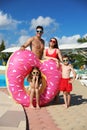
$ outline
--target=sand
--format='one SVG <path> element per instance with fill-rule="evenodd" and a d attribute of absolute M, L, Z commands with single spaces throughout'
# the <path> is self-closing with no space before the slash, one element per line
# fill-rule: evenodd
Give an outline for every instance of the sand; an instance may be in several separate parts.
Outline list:
<path fill-rule="evenodd" d="M 56 104 L 54 104 L 52 103 L 47 106 L 46 105 L 46 109 L 53 121 L 57 126 L 59 128 L 62 130 L 87 130 L 87 87 L 81 85 L 80 81 L 79 80 L 75 80 L 73 84 L 73 91 L 71 93 L 71 106 L 69 108 L 65 108 L 62 104 L 63 104 L 63 98 L 62 93 L 60 93 L 59 100 L 60 101 Z M 8 94 L 7 89 L 5 88 L 0 88 L 0 91 L 2 91 Z M 0 73 L 5 73 L 5 72 L 0 70 Z"/>

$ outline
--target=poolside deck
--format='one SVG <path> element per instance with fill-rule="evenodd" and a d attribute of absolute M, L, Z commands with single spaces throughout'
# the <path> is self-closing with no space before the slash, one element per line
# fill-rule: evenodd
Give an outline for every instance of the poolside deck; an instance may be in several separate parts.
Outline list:
<path fill-rule="evenodd" d="M 77 79 L 73 84 L 73 90 L 71 94 L 72 95 L 71 106 L 67 109 L 62 105 L 63 103 L 62 93 L 60 93 L 59 101 L 60 102 L 56 104 L 52 102 L 46 106 L 42 107 L 40 110 L 35 110 L 28 108 L 23 109 L 21 105 L 16 104 L 12 99 L 8 99 L 6 94 L 8 90 L 4 89 L 0 89 L 0 123 L 3 122 L 0 125 L 0 130 L 36 130 L 87 130 L 87 87 L 81 85 L 81 84 Z M 27 115 L 28 119 L 28 124 L 27 129 L 26 128 L 26 119 L 24 111 L 24 109 Z M 13 123 L 10 122 L 14 121 L 13 122 Z M 2 93 L 4 92 L 5 94 Z M 16 123 L 19 122 L 18 124 Z"/>
<path fill-rule="evenodd" d="M 26 117 L 22 106 L 18 104 L 17 104 L 14 102 L 13 101 L 7 94 L 6 96 L 7 91 L 6 93 L 6 89 L 3 89 L 3 92 L 1 91 L 2 89 L 0 88 L 1 89 L 0 92 L 0 130 L 26 130 Z"/>

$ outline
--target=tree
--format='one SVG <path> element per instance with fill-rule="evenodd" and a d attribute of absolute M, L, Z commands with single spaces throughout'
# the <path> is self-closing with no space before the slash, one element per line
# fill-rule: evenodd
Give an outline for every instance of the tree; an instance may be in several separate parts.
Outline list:
<path fill-rule="evenodd" d="M 77 41 L 77 42 L 82 43 L 87 42 L 87 38 L 79 38 Z"/>
<path fill-rule="evenodd" d="M 5 49 L 5 44 L 3 39 L 0 45 L 0 52 Z"/>
<path fill-rule="evenodd" d="M 76 69 L 78 68 L 79 69 L 80 67 L 84 65 L 87 65 L 87 58 L 85 56 L 81 54 L 80 50 L 75 50 L 75 52 L 71 50 L 71 51 L 68 52 L 64 52 L 62 54 L 65 55 L 65 54 L 69 56 L 70 63 L 73 65 L 74 68 L 76 68 Z M 63 54 L 64 53 L 64 54 Z"/>

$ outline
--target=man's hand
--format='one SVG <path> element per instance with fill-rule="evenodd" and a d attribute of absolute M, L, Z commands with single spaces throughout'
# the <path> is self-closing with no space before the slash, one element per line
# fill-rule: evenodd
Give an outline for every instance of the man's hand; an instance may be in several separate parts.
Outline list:
<path fill-rule="evenodd" d="M 25 50 L 25 46 L 23 44 L 20 48 L 20 50 Z"/>

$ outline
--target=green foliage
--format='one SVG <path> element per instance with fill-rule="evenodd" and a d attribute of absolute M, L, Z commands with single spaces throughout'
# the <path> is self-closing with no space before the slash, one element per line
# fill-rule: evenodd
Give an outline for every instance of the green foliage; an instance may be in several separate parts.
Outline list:
<path fill-rule="evenodd" d="M 87 64 L 86 61 L 87 63 L 87 59 L 83 56 L 80 54 L 71 54 L 69 55 L 70 59 L 71 62 L 74 67 L 75 68 L 79 68 L 85 64 Z"/>
<path fill-rule="evenodd" d="M 3 39 L 0 45 L 0 52 L 5 49 L 5 44 Z"/>
<path fill-rule="evenodd" d="M 87 42 L 87 38 L 79 38 L 77 41 L 77 42 L 82 43 Z"/>
<path fill-rule="evenodd" d="M 5 53 L 1 52 L 2 51 L 5 49 L 5 44 L 3 39 L 0 45 L 0 59 L 1 60 L 5 63 L 4 64 L 5 66 L 7 62 L 9 57 L 10 57 L 11 53 Z"/>
<path fill-rule="evenodd" d="M 1 53 L 0 51 L 0 59 L 3 60 L 4 64 L 5 65 L 6 65 L 8 60 L 11 55 L 11 53 Z"/>

